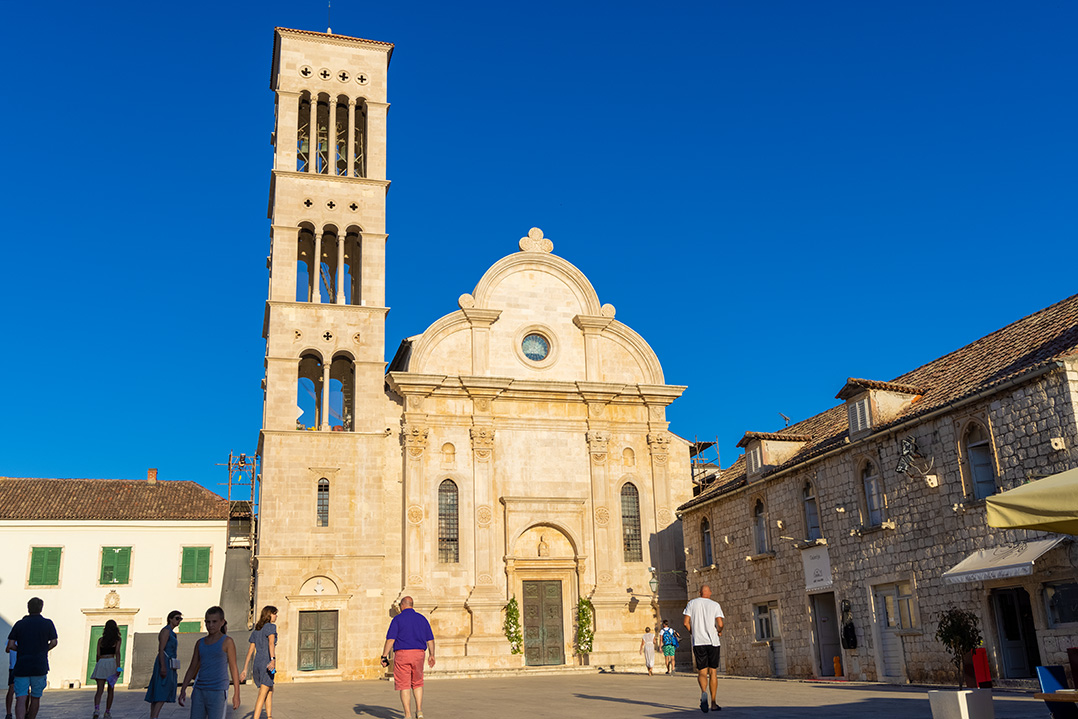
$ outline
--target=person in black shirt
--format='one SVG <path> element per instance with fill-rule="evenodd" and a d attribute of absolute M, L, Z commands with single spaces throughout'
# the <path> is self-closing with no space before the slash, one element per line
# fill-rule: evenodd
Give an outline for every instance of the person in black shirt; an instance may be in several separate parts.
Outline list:
<path fill-rule="evenodd" d="M 13 670 L 16 700 L 15 713 L 16 719 L 35 719 L 38 712 L 41 697 L 47 682 L 48 664 L 48 654 L 57 644 L 57 633 L 52 621 L 42 616 L 43 600 L 34 596 L 27 603 L 28 615 L 16 622 L 8 635 L 7 650 L 17 650 L 17 660 Z"/>

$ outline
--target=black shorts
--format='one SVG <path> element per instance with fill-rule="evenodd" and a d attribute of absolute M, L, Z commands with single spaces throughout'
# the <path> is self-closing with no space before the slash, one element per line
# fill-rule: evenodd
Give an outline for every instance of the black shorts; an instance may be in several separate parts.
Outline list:
<path fill-rule="evenodd" d="M 693 653 L 697 670 L 701 670 L 707 668 L 718 669 L 720 657 L 720 646 L 705 645 L 699 646 L 694 644 L 693 649 Z"/>

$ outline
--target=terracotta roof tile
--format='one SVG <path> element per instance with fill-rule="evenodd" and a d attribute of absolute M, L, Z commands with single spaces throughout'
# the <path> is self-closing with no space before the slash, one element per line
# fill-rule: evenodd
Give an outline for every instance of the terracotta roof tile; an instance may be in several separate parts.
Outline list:
<path fill-rule="evenodd" d="M 806 442 L 812 439 L 810 435 L 782 432 L 746 432 L 742 439 L 738 442 L 737 447 L 744 447 L 751 441 L 755 439 L 777 441 L 800 442 Z"/>
<path fill-rule="evenodd" d="M 1015 322 L 952 352 L 900 376 L 888 383 L 860 380 L 880 385 L 881 390 L 896 385 L 924 389 L 921 400 L 910 405 L 893 421 L 873 428 L 874 432 L 904 422 L 1041 368 L 1049 363 L 1078 355 L 1078 295 L 1074 295 Z M 843 403 L 786 428 L 783 433 L 807 435 L 813 439 L 785 463 L 771 470 L 768 475 L 795 466 L 845 443 L 848 436 L 848 416 Z M 721 478 L 696 497 L 679 507 L 679 511 L 693 507 L 734 488 L 744 479 L 743 455 L 735 464 L 721 473 Z"/>
<path fill-rule="evenodd" d="M 225 520 L 228 516 L 227 500 L 191 481 L 159 481 L 151 483 L 144 480 L 22 478 L 0 477 L 0 520 Z"/>
<path fill-rule="evenodd" d="M 865 389 L 882 390 L 913 395 L 923 395 L 926 390 L 907 384 L 864 379 L 850 377 L 835 398 L 838 399 L 847 399 Z"/>

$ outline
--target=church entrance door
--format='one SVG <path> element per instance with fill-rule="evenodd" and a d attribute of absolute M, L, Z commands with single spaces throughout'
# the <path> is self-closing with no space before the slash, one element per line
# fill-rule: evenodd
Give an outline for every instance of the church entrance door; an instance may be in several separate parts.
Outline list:
<path fill-rule="evenodd" d="M 523 626 L 525 663 L 529 666 L 561 665 L 565 663 L 564 650 L 564 638 L 562 614 L 562 592 L 561 581 L 523 581 Z"/>

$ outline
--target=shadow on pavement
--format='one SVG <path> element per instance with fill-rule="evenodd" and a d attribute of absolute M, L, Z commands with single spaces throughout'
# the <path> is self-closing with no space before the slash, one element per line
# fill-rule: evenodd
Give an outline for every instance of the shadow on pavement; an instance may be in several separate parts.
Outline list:
<path fill-rule="evenodd" d="M 353 709 L 356 714 L 363 717 L 374 717 L 378 719 L 398 719 L 403 716 L 403 710 L 395 710 L 382 706 L 377 706 L 362 704 L 356 704 Z"/>

